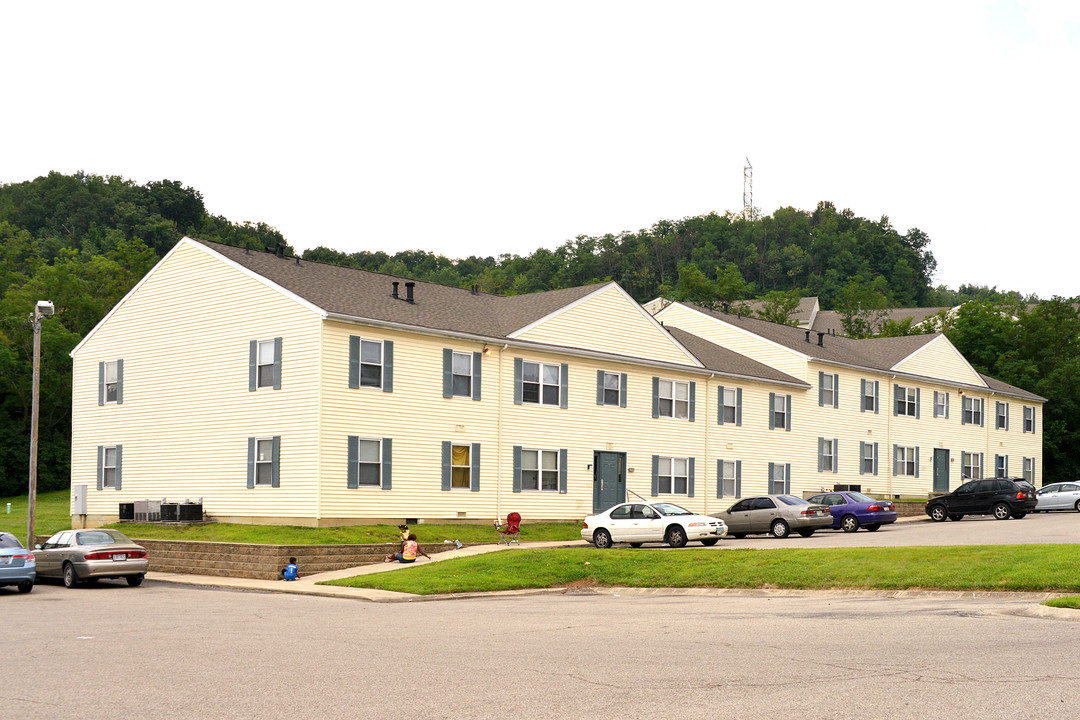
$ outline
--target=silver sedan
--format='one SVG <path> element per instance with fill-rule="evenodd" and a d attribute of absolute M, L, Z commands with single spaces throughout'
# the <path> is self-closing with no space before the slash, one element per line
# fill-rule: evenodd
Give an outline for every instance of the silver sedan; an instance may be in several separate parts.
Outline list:
<path fill-rule="evenodd" d="M 1055 510 L 1075 510 L 1080 512 L 1080 483 L 1063 482 L 1044 486 L 1037 491 L 1037 504 L 1034 510 L 1036 512 Z"/>
<path fill-rule="evenodd" d="M 793 530 L 805 538 L 811 536 L 816 530 L 831 527 L 833 521 L 829 507 L 817 504 L 811 504 L 799 497 L 783 494 L 744 498 L 724 512 L 715 515 L 723 520 L 728 527 L 728 534 L 738 539 L 754 533 L 769 533 L 778 538 L 787 537 Z"/>
<path fill-rule="evenodd" d="M 36 546 L 34 554 L 37 562 L 37 576 L 62 578 L 65 586 L 71 588 L 83 581 L 107 578 L 124 578 L 132 587 L 140 585 L 148 568 L 147 552 L 118 531 L 109 529 L 87 529 L 83 530 L 66 530 L 55 534 L 44 543 Z"/>

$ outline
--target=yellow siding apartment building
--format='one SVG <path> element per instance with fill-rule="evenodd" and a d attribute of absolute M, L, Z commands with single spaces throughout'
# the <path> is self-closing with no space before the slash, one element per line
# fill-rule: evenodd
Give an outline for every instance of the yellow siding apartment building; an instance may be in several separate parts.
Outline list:
<path fill-rule="evenodd" d="M 976 373 L 943 335 L 853 341 L 674 302 L 651 316 L 614 282 L 509 298 L 184 238 L 73 351 L 72 484 L 86 487 L 87 516 L 72 519 L 92 526 L 117 519 L 119 503 L 148 499 L 179 502 L 201 498 L 206 514 L 223 521 L 323 526 L 404 519 L 489 521 L 515 510 L 528 520 L 575 519 L 623 500 L 628 493 L 667 498 L 696 511 L 714 514 L 745 495 L 852 487 L 881 496 L 916 495 L 957 486 L 962 478 L 998 475 L 1040 478 L 1042 398 Z"/>

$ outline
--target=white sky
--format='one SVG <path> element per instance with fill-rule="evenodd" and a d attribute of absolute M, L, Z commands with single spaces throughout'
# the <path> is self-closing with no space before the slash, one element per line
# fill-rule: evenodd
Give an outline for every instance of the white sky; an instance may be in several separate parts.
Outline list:
<path fill-rule="evenodd" d="M 940 284 L 989 284 L 1043 296 L 1079 294 L 1080 225 L 1071 215 L 1080 195 L 1080 3 L 1074 0 L 904 2 L 556 2 L 143 2 L 47 3 L 22 0 L 0 4 L 0 183 L 27 181 L 52 170 L 125 176 L 139 183 L 167 178 L 199 189 L 209 211 L 236 221 L 262 221 L 279 228 L 297 249 L 323 245 L 344 251 L 422 249 L 454 257 L 528 253 L 575 237 L 638 230 L 660 220 L 741 209 L 744 156 L 754 165 L 754 204 L 767 214 L 784 205 L 811 210 L 823 199 L 873 220 L 886 213 L 901 232 L 916 226 L 931 236 Z"/>

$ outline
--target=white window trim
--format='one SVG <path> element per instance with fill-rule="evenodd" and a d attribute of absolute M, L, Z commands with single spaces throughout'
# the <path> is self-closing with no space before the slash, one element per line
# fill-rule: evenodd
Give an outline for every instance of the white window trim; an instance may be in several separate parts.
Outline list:
<path fill-rule="evenodd" d="M 899 471 L 896 477 L 914 477 L 916 471 L 915 450 L 915 446 L 902 446 L 898 445 L 896 449 L 897 455 L 896 459 Z M 910 472 L 908 472 L 910 466 Z"/>
<path fill-rule="evenodd" d="M 962 452 L 962 480 L 976 480 L 983 479 L 983 469 L 980 462 L 979 452 Z M 977 476 L 973 473 L 976 469 L 979 471 Z"/>
<path fill-rule="evenodd" d="M 898 405 L 896 415 L 915 418 L 918 411 L 916 387 L 911 386 L 898 386 L 898 388 L 903 394 L 904 412 L 900 412 Z M 894 399 L 894 403 L 899 403 L 899 395 Z"/>
<path fill-rule="evenodd" d="M 473 378 L 473 356 L 472 352 L 467 352 L 451 351 L 451 397 L 465 397 L 472 398 L 474 390 L 472 386 Z M 454 380 L 458 377 L 466 377 L 469 382 L 469 393 L 462 394 L 455 391 L 455 384 Z M 468 373 L 463 374 L 455 371 L 455 359 L 459 356 L 467 358 L 469 365 Z"/>
<path fill-rule="evenodd" d="M 273 485 L 273 436 L 254 437 L 254 465 L 253 488 L 264 487 L 271 488 Z M 271 467 L 269 482 L 259 482 L 259 465 L 265 464 Z M 264 441 L 270 443 L 269 460 L 259 460 L 259 444 Z"/>
<path fill-rule="evenodd" d="M 769 482 L 768 494 L 783 494 L 787 488 L 787 463 L 773 461 L 773 471 L 774 475 L 778 474 L 779 478 L 770 475 L 768 482 Z M 776 482 L 780 485 L 779 489 L 776 488 Z"/>
<path fill-rule="evenodd" d="M 1007 402 L 998 402 L 995 408 L 995 429 L 1008 431 L 1009 417 L 1009 406 Z M 997 410 L 1000 407 L 1004 414 L 998 413 Z"/>
<path fill-rule="evenodd" d="M 835 387 L 836 375 L 829 373 L 822 374 L 822 399 L 824 407 L 835 407 L 836 403 L 836 396 L 837 388 Z M 826 386 L 831 384 L 831 387 Z"/>
<path fill-rule="evenodd" d="M 822 464 L 823 472 L 828 472 L 832 473 L 838 471 L 835 466 L 836 458 L 836 450 L 832 438 L 823 438 L 822 447 Z"/>
<path fill-rule="evenodd" d="M 860 467 L 863 474 L 874 474 L 874 466 L 877 461 L 875 454 L 875 445 L 871 442 L 862 442 L 863 450 L 863 454 L 860 458 Z M 868 461 L 870 464 L 869 468 L 865 467 Z"/>
<path fill-rule="evenodd" d="M 728 460 L 723 460 L 721 466 L 721 471 L 722 475 L 719 479 L 724 497 L 734 498 L 737 496 L 736 489 L 737 488 L 736 481 L 736 461 Z M 728 492 L 727 483 L 731 482 L 731 493 Z M 730 465 L 730 477 L 727 472 Z"/>
<path fill-rule="evenodd" d="M 357 471 L 356 480 L 358 488 L 381 488 L 383 479 L 382 468 L 382 438 L 371 438 L 360 436 L 357 443 Z M 360 460 L 361 455 L 360 444 L 364 442 L 376 442 L 378 445 L 377 460 L 373 463 L 365 463 Z M 377 484 L 363 483 L 361 479 L 360 467 L 365 464 L 375 464 L 378 470 L 379 481 Z"/>
<path fill-rule="evenodd" d="M 621 407 L 624 388 L 622 387 L 621 374 L 604 371 L 603 389 L 604 395 L 604 401 L 602 405 L 612 407 Z M 614 403 L 607 402 L 607 377 L 614 377 L 617 384 L 617 397 Z"/>
<path fill-rule="evenodd" d="M 379 340 L 361 337 L 359 339 L 358 355 L 357 359 L 358 367 L 358 374 L 357 381 L 359 389 L 382 390 L 385 378 L 385 345 L 383 340 Z M 376 385 L 365 385 L 363 381 L 363 369 L 365 365 L 370 366 L 378 366 L 380 371 L 379 376 L 379 383 Z M 363 351 L 364 343 L 374 343 L 379 345 L 379 359 L 378 363 L 366 362 L 363 359 Z"/>
<path fill-rule="evenodd" d="M 450 447 L 450 490 L 471 490 L 472 482 L 472 463 L 473 459 L 472 452 L 472 447 L 473 443 L 465 442 L 451 442 Z M 453 460 L 454 454 L 454 449 L 458 447 L 463 447 L 467 449 L 468 453 L 468 465 L 455 465 Z M 466 485 L 454 486 L 454 470 L 457 468 L 465 468 L 468 472 Z"/>
<path fill-rule="evenodd" d="M 658 456 L 657 483 L 657 494 L 662 495 L 688 497 L 689 493 L 689 456 Z M 687 491 L 681 493 L 675 491 L 675 480 L 678 478 L 685 478 Z M 675 473 L 675 466 L 677 460 L 683 461 L 686 472 L 685 476 Z M 668 493 L 662 490 L 662 484 L 663 478 L 668 478 L 670 482 Z M 665 461 L 669 461 L 670 474 L 665 475 L 661 470 Z"/>
<path fill-rule="evenodd" d="M 1035 457 L 1025 457 L 1023 460 L 1023 478 L 1034 484 L 1035 466 Z"/>
<path fill-rule="evenodd" d="M 995 454 L 995 459 L 994 478 L 1003 478 L 1007 477 L 1007 455 L 999 455 Z"/>
<path fill-rule="evenodd" d="M 979 426 L 983 425 L 985 406 L 983 398 L 977 398 L 965 396 L 962 405 L 962 411 L 965 422 L 965 424 Z M 980 422 L 974 421 L 977 413 Z M 976 411 L 976 403 L 979 407 Z"/>
<path fill-rule="evenodd" d="M 788 421 L 787 404 L 786 395 L 777 393 L 773 400 L 773 406 L 771 409 L 773 419 L 774 429 L 779 430 L 787 430 Z M 782 415 L 784 420 L 783 425 L 776 421 L 776 417 L 778 413 Z M 777 410 L 777 402 L 781 405 L 781 410 Z"/>
<path fill-rule="evenodd" d="M 273 368 L 275 364 L 274 359 L 274 349 L 275 343 L 274 339 L 256 341 L 256 391 L 266 389 L 274 390 Z M 262 369 L 269 366 L 271 370 L 269 383 L 265 384 L 262 383 Z M 270 362 L 262 362 L 263 347 L 268 345 L 270 348 Z"/>
<path fill-rule="evenodd" d="M 865 390 L 862 397 L 862 407 L 864 412 L 876 412 L 878 409 L 878 397 L 875 391 L 876 386 L 874 381 L 870 380 L 864 382 Z M 871 407 L 867 408 L 866 405 L 866 401 L 868 398 L 872 400 Z"/>
<path fill-rule="evenodd" d="M 522 360 L 522 404 L 528 404 L 546 405 L 560 408 L 561 396 L 562 369 L 560 363 L 546 363 L 539 361 L 534 361 Z M 524 387 L 526 383 L 531 384 L 535 384 L 530 381 L 525 381 L 525 367 L 528 365 L 534 365 L 538 366 L 538 380 L 536 384 L 538 385 L 538 399 L 534 402 L 525 398 Z M 554 367 L 558 372 L 558 377 L 555 383 L 545 383 L 544 378 L 544 367 Z M 544 402 L 544 387 L 555 387 L 556 393 L 556 398 L 554 403 Z"/>
<path fill-rule="evenodd" d="M 551 492 L 556 493 L 560 492 L 559 481 L 561 468 L 559 464 L 560 458 L 560 451 L 554 448 L 522 447 L 521 452 L 521 492 Z M 547 471 L 543 470 L 543 453 L 552 453 L 555 458 L 555 467 L 554 471 L 555 479 L 554 487 L 545 490 L 543 481 L 545 472 L 552 473 L 551 469 Z M 525 468 L 525 453 L 536 453 L 537 466 L 535 470 L 537 483 L 536 488 L 525 488 L 525 473 L 534 471 L 530 468 Z"/>
<path fill-rule="evenodd" d="M 724 424 L 736 424 L 738 420 L 738 387 L 724 387 L 724 396 L 721 400 L 724 420 Z M 731 421 L 728 420 L 727 413 L 728 408 L 732 409 Z M 728 405 L 727 396 L 730 391 L 732 400 Z"/>
<path fill-rule="evenodd" d="M 946 415 L 948 393 L 935 390 L 934 417 L 944 418 Z"/>
<path fill-rule="evenodd" d="M 116 485 L 116 445 L 112 446 L 104 446 L 102 450 L 102 465 L 101 469 L 102 473 L 102 489 L 115 489 Z M 111 466 L 107 464 L 108 460 L 109 451 L 113 452 L 113 463 Z M 108 470 L 113 470 L 112 480 L 110 483 L 108 479 Z"/>
<path fill-rule="evenodd" d="M 118 378 L 119 371 L 118 366 L 118 361 L 104 361 L 104 404 L 117 404 L 118 388 L 119 383 Z M 109 389 L 111 385 L 113 398 L 109 400 Z M 110 368 L 112 372 L 112 382 L 109 381 Z"/>
<path fill-rule="evenodd" d="M 657 394 L 657 410 L 659 418 L 668 418 L 676 420 L 689 420 L 690 396 L 690 382 L 659 378 Z M 676 414 L 676 407 L 678 402 L 685 402 L 686 412 L 685 418 Z M 677 387 L 681 385 L 685 387 L 686 393 L 686 401 L 677 400 Z M 671 414 L 664 414 L 662 409 L 662 400 L 671 400 Z M 671 393 L 670 397 L 665 396 L 663 392 L 664 383 L 670 383 L 671 387 Z"/>
<path fill-rule="evenodd" d="M 1022 431 L 1025 433 L 1034 433 L 1034 422 L 1035 408 L 1032 406 L 1023 406 L 1023 424 Z"/>

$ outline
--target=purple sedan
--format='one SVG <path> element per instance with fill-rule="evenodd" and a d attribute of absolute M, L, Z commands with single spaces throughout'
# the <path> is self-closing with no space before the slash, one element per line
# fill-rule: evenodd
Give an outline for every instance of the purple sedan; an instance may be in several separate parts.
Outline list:
<path fill-rule="evenodd" d="M 895 522 L 898 516 L 891 501 L 875 500 L 859 492 L 850 491 L 817 494 L 809 499 L 809 502 L 829 506 L 833 520 L 832 529 L 841 529 L 845 532 L 856 532 L 861 526 L 872 532 L 878 530 L 882 525 Z"/>

